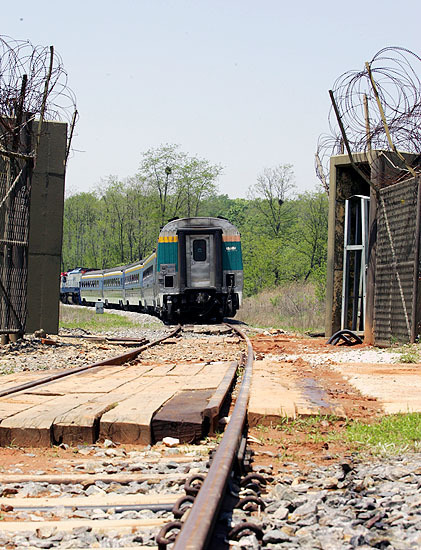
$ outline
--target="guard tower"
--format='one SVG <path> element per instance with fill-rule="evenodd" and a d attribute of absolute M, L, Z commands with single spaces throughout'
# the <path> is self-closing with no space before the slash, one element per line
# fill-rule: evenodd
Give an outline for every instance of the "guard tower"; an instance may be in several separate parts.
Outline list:
<path fill-rule="evenodd" d="M 353 154 L 354 162 L 374 185 L 377 191 L 354 169 L 347 154 L 331 157 L 330 176 L 326 311 L 325 335 L 329 336 L 342 329 L 350 329 L 364 336 L 365 343 L 381 345 L 395 340 L 404 342 L 415 341 L 421 329 L 419 268 L 420 252 L 420 198 L 418 177 L 409 176 L 408 172 L 399 168 L 402 164 L 395 153 L 377 150 L 371 152 L 370 162 L 365 153 Z M 412 166 L 419 164 L 419 156 L 412 154 L 403 154 Z"/>

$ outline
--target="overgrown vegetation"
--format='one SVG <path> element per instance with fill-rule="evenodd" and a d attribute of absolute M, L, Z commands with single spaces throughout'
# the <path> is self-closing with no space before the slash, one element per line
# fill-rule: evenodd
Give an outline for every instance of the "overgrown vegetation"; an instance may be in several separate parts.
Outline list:
<path fill-rule="evenodd" d="M 400 358 L 396 361 L 399 363 L 420 363 L 420 349 L 419 344 L 406 344 L 393 351 L 400 353 Z"/>
<path fill-rule="evenodd" d="M 295 447 L 313 443 L 325 445 L 328 449 L 333 442 L 346 447 L 349 452 L 365 455 L 376 455 L 389 456 L 407 452 L 419 452 L 421 448 L 421 412 L 390 415 L 375 419 L 368 423 L 357 420 L 341 420 L 331 415 L 319 415 L 304 417 L 299 417 L 295 419 L 287 418 L 282 419 L 275 425 L 269 426 L 257 426 L 258 438 L 262 444 L 273 444 L 282 450 L 283 458 L 287 455 L 292 456 Z M 273 435 L 280 432 L 284 434 L 284 438 Z"/>
<path fill-rule="evenodd" d="M 309 282 L 297 282 L 295 283 L 288 283 L 281 287 L 265 290 L 254 296 L 246 298 L 235 318 L 256 327 L 281 327 L 286 330 L 290 330 L 299 332 L 324 330 L 324 305 L 317 295 L 317 285 Z"/>

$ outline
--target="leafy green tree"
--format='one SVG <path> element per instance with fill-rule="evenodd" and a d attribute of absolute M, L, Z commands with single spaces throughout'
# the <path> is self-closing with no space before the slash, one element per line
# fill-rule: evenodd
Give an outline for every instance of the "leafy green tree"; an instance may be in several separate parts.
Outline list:
<path fill-rule="evenodd" d="M 80 193 L 68 197 L 65 202 L 64 234 L 63 243 L 63 268 L 68 269 L 78 266 L 105 268 L 130 263 L 145 257 L 156 247 L 156 240 L 160 228 L 170 217 L 195 216 L 200 212 L 203 201 L 212 200 L 216 195 L 216 180 L 221 170 L 220 166 L 213 165 L 204 159 L 189 156 L 180 151 L 178 145 L 165 145 L 155 149 L 151 149 L 144 154 L 139 174 L 123 181 L 112 175 L 103 180 L 94 193 Z"/>
<path fill-rule="evenodd" d="M 168 213 L 170 209 L 170 202 L 176 191 L 176 184 L 178 168 L 184 161 L 186 155 L 178 150 L 178 145 L 173 145 L 167 144 L 154 149 L 150 149 L 144 153 L 137 176 L 138 181 L 148 187 L 151 195 L 155 196 L 158 208 L 158 219 L 161 226 L 169 216 Z"/>
<path fill-rule="evenodd" d="M 260 213 L 265 224 L 273 236 L 279 237 L 284 230 L 284 228 L 291 220 L 290 209 L 286 202 L 292 195 L 295 189 L 294 176 L 292 165 L 288 164 L 276 166 L 272 168 L 265 168 L 262 173 L 257 176 L 257 183 L 249 188 L 249 197 L 253 202 L 255 209 Z"/>
<path fill-rule="evenodd" d="M 323 192 L 308 192 L 301 195 L 296 202 L 294 210 L 296 211 L 296 223 L 293 232 L 294 237 L 291 242 L 291 246 L 295 253 L 305 261 L 304 280 L 307 280 L 316 269 L 322 268 L 326 265 L 327 249 L 328 215 L 328 196 Z"/>
<path fill-rule="evenodd" d="M 169 219 L 176 216 L 194 216 L 198 214 L 201 201 L 216 194 L 217 189 L 216 181 L 222 170 L 221 166 L 211 164 L 207 160 L 189 156 L 185 153 L 180 151 L 179 146 L 174 144 L 166 144 L 154 149 L 150 149 L 144 153 L 137 176 L 138 180 L 148 188 L 151 198 L 155 197 L 157 208 L 157 216 L 161 227 Z"/>
<path fill-rule="evenodd" d="M 193 157 L 187 159 L 184 165 L 180 166 L 181 179 L 178 183 L 178 194 L 181 198 L 181 211 L 185 216 L 189 217 L 198 215 L 200 204 L 202 200 L 215 195 L 217 190 L 216 181 L 222 170 L 220 166 L 216 165 L 212 165 L 206 160 Z"/>
<path fill-rule="evenodd" d="M 200 216 L 205 216 L 216 217 L 220 216 L 228 218 L 228 214 L 229 210 L 235 199 L 230 199 L 228 195 L 224 194 L 215 194 L 203 199 L 200 204 L 199 213 Z"/>
<path fill-rule="evenodd" d="M 70 196 L 66 199 L 64 207 L 63 242 L 63 256 L 62 263 L 65 270 L 77 267 L 94 266 L 98 265 L 100 260 L 96 243 L 96 228 L 100 213 L 98 201 L 95 193 L 81 193 Z"/>

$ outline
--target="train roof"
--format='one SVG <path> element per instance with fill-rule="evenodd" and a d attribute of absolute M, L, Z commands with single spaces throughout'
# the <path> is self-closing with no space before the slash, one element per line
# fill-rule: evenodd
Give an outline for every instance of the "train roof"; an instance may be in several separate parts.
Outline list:
<path fill-rule="evenodd" d="M 67 271 L 67 274 L 73 274 L 90 271 L 98 271 L 94 268 L 77 267 L 69 271 Z"/>
<path fill-rule="evenodd" d="M 230 222 L 226 218 L 204 217 L 191 217 L 187 218 L 174 219 L 167 223 L 161 230 L 160 234 L 166 234 L 175 232 L 179 229 L 198 228 L 221 228 L 224 233 L 239 234 L 238 229 Z"/>
<path fill-rule="evenodd" d="M 83 274 L 82 275 L 82 279 L 86 279 L 90 278 L 101 277 L 103 276 L 103 270 L 93 270 L 95 271 L 90 271 Z"/>

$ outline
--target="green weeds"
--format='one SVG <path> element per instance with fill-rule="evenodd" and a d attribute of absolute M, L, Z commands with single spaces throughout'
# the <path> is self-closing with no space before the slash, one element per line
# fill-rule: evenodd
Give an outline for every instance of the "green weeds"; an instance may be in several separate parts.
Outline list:
<path fill-rule="evenodd" d="M 406 363 L 413 364 L 420 363 L 421 355 L 421 350 L 419 344 L 405 344 L 398 347 L 395 345 L 393 346 L 391 351 L 393 351 L 400 354 L 399 358 L 395 361 L 398 363 Z"/>
<path fill-rule="evenodd" d="M 304 446 L 308 443 L 327 444 L 334 442 L 340 443 L 350 452 L 358 454 L 387 456 L 408 452 L 421 452 L 421 413 L 408 413 L 384 416 L 369 423 L 365 423 L 357 420 L 342 420 L 334 416 L 317 416 L 299 417 L 295 419 L 284 418 L 275 425 L 267 426 L 261 425 L 256 428 L 259 433 L 258 438 L 262 444 L 276 445 L 280 449 L 287 449 L 291 443 Z M 280 434 L 278 439 L 274 434 L 274 430 Z"/>
<path fill-rule="evenodd" d="M 296 432 L 304 432 L 311 436 L 320 436 L 327 431 L 327 428 L 333 423 L 340 419 L 333 415 L 315 415 L 313 416 L 298 417 L 294 419 L 290 419 L 286 417 L 282 418 L 276 427 L 278 430 L 287 433 L 292 434 Z"/>
<path fill-rule="evenodd" d="M 400 363 L 419 363 L 420 361 L 420 354 L 419 350 L 415 347 L 410 345 L 405 345 L 407 346 L 402 346 L 401 353 L 399 360 Z"/>
<path fill-rule="evenodd" d="M 358 449 L 369 451 L 373 454 L 389 455 L 398 454 L 404 452 L 421 450 L 421 413 L 410 413 L 406 414 L 387 415 L 378 421 L 371 424 L 366 424 L 356 421 L 350 423 L 347 427 L 346 434 L 349 441 L 355 443 Z"/>

